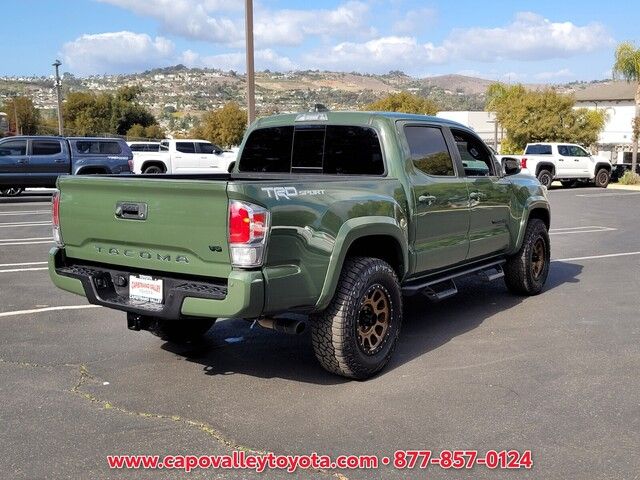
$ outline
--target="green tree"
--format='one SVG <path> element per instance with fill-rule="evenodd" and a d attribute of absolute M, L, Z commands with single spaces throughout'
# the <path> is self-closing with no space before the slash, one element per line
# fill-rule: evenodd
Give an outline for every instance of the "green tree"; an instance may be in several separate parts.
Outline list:
<path fill-rule="evenodd" d="M 138 139 L 147 138 L 146 135 L 145 127 L 142 125 L 138 124 L 134 124 L 126 133 L 127 138 L 130 139 Z"/>
<path fill-rule="evenodd" d="M 635 82 L 636 86 L 635 99 L 635 118 L 640 117 L 640 48 L 636 48 L 633 42 L 623 42 L 616 47 L 615 60 L 613 67 L 613 71 L 616 76 L 620 75 L 628 82 Z M 633 135 L 632 166 L 632 172 L 636 171 L 638 148 L 638 135 Z"/>
<path fill-rule="evenodd" d="M 229 102 L 223 107 L 217 110 L 211 112 L 207 112 L 202 118 L 200 124 L 191 130 L 190 135 L 208 140 L 223 147 L 228 147 L 240 144 L 244 135 L 247 123 L 247 115 L 246 111 L 242 110 L 236 102 Z"/>
<path fill-rule="evenodd" d="M 431 115 L 435 115 L 438 111 L 438 107 L 432 100 L 405 92 L 401 92 L 391 94 L 381 99 L 367 105 L 362 109 L 369 111 L 388 111 Z"/>
<path fill-rule="evenodd" d="M 497 120 L 506 131 L 506 137 L 501 146 L 502 153 L 521 153 L 527 143 L 536 142 L 570 142 L 588 145 L 595 143 L 600 132 L 604 126 L 606 115 L 603 110 L 573 109 L 575 102 L 573 97 L 561 94 L 550 88 L 540 91 L 528 91 L 521 85 L 508 86 L 503 84 L 491 84 L 487 92 L 487 109 L 495 111 Z"/>
<path fill-rule="evenodd" d="M 166 138 L 166 132 L 157 124 L 153 124 L 146 127 L 144 131 L 146 138 L 160 140 Z"/>
<path fill-rule="evenodd" d="M 29 135 L 33 135 L 37 133 L 40 120 L 40 112 L 34 105 L 32 100 L 24 95 L 6 100 L 3 110 L 7 115 L 7 120 L 9 123 L 9 129 L 17 134 Z"/>
<path fill-rule="evenodd" d="M 74 92 L 69 94 L 63 108 L 66 128 L 71 134 L 83 136 L 90 135 L 113 134 L 126 135 L 136 124 L 146 128 L 157 124 L 155 117 L 144 107 L 136 101 L 142 90 L 139 86 L 124 86 L 117 90 L 115 94 L 110 93 Z"/>

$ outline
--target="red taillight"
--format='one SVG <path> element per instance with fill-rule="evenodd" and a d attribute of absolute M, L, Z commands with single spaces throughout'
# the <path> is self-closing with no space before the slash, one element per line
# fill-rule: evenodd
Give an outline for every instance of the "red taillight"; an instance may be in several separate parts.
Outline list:
<path fill-rule="evenodd" d="M 131 160 L 128 160 L 129 171 L 132 172 L 134 172 L 134 164 L 133 159 L 129 159 Z"/>
<path fill-rule="evenodd" d="M 59 192 L 57 191 L 53 194 L 52 199 L 52 225 L 58 227 L 59 227 L 59 205 L 60 199 Z"/>
<path fill-rule="evenodd" d="M 251 230 L 249 210 L 241 203 L 232 201 L 229 207 L 229 243 L 249 243 L 251 236 Z"/>
<path fill-rule="evenodd" d="M 60 194 L 57 190 L 52 197 L 52 228 L 53 238 L 56 243 L 59 247 L 64 247 L 63 241 L 60 228 Z"/>
<path fill-rule="evenodd" d="M 521 169 L 526 169 L 527 167 L 527 159 L 528 158 L 524 157 L 522 158 L 520 163 Z"/>
<path fill-rule="evenodd" d="M 229 204 L 229 212 L 228 233 L 231 261 L 234 267 L 254 267 L 262 265 L 264 250 L 269 227 L 269 213 L 265 208 L 245 202 L 231 200 Z"/>

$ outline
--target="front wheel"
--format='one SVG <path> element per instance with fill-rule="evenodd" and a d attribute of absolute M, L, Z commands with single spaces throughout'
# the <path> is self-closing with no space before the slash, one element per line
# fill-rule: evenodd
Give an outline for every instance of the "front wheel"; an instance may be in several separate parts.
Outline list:
<path fill-rule="evenodd" d="M 506 286 L 513 293 L 521 295 L 537 295 L 542 291 L 548 275 L 550 262 L 550 245 L 549 236 L 546 225 L 541 219 L 533 218 L 527 225 L 522 246 L 518 252 L 507 260 L 504 269 Z"/>
<path fill-rule="evenodd" d="M 380 259 L 368 257 L 352 257 L 345 262 L 333 300 L 326 310 L 311 317 L 312 339 L 315 355 L 323 367 L 330 372 L 343 376 L 356 379 L 366 379 L 378 372 L 388 363 L 397 343 L 402 321 L 402 298 L 399 284 L 396 274 L 389 264 Z"/>
<path fill-rule="evenodd" d="M 603 168 L 598 170 L 596 174 L 594 182 L 596 187 L 605 188 L 608 186 L 611 177 L 610 172 L 606 169 Z"/>
<path fill-rule="evenodd" d="M 549 188 L 551 185 L 553 181 L 553 177 L 552 173 L 548 170 L 541 170 L 538 174 L 537 178 L 541 184 L 547 188 Z"/>

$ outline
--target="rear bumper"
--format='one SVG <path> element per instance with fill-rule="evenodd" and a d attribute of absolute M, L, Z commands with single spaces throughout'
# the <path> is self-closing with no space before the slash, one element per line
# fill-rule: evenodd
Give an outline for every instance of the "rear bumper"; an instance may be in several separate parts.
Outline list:
<path fill-rule="evenodd" d="M 65 258 L 63 249 L 53 248 L 49 254 L 49 273 L 54 284 L 64 290 L 85 296 L 90 303 L 114 309 L 146 316 L 169 319 L 178 319 L 184 317 L 206 317 L 210 318 L 231 317 L 253 318 L 261 315 L 264 305 L 264 280 L 261 271 L 232 271 L 227 280 L 223 280 L 194 278 L 194 279 L 174 277 L 154 272 L 133 272 L 122 267 L 110 265 L 87 263 Z M 120 286 L 116 285 L 119 276 L 128 280 L 130 273 L 141 273 L 164 279 L 164 304 L 141 303 L 129 299 L 127 285 Z"/>

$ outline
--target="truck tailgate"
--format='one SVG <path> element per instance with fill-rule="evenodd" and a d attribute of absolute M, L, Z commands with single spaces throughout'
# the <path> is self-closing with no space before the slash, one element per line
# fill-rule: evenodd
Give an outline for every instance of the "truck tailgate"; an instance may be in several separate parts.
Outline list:
<path fill-rule="evenodd" d="M 130 177 L 122 178 L 88 176 L 84 177 L 60 177 L 58 184 L 60 191 L 60 223 L 67 256 L 88 261 L 118 265 L 144 270 L 210 277 L 226 278 L 231 270 L 227 241 L 227 227 L 228 205 L 226 180 L 156 179 Z M 131 213 L 139 206 L 144 217 L 135 219 Z M 119 204 L 125 206 L 125 215 L 119 217 L 115 214 Z"/>

